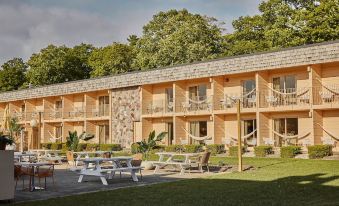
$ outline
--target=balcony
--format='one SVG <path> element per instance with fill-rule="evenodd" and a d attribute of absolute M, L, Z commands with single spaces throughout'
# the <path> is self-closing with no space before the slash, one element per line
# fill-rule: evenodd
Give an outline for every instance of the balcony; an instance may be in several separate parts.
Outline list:
<path fill-rule="evenodd" d="M 229 93 L 224 96 L 224 98 L 220 99 L 219 102 L 216 102 L 216 110 L 225 110 L 232 109 L 236 108 L 236 104 L 238 100 L 240 100 L 242 109 L 243 108 L 256 108 L 256 104 L 257 98 L 255 90 L 253 90 L 250 92 L 245 94 L 233 93 Z"/>
<path fill-rule="evenodd" d="M 108 104 L 103 104 L 105 105 L 100 105 L 99 108 L 95 108 L 90 111 L 86 114 L 88 118 L 89 117 L 108 117 L 109 115 L 110 105 Z"/>
<path fill-rule="evenodd" d="M 156 100 L 149 104 L 147 106 L 146 110 L 144 114 L 153 115 L 163 115 L 172 113 L 174 110 L 174 106 L 173 99 L 169 100 Z"/>
<path fill-rule="evenodd" d="M 65 112 L 63 117 L 67 119 L 76 119 L 85 117 L 85 115 L 84 108 L 82 107 L 74 107 L 72 111 Z"/>
<path fill-rule="evenodd" d="M 325 86 L 325 85 L 322 87 L 313 88 L 313 97 L 314 105 L 320 105 L 326 107 L 331 107 L 329 108 L 335 107 L 339 107 L 339 85 Z"/>
<path fill-rule="evenodd" d="M 26 116 L 25 112 L 14 112 L 12 116 L 12 117 L 17 119 L 19 122 L 22 121 L 26 121 Z"/>
<path fill-rule="evenodd" d="M 261 108 L 265 108 L 270 107 L 270 108 L 283 107 L 301 107 L 308 106 L 310 103 L 310 88 L 304 87 L 306 88 L 300 88 L 282 89 L 278 90 L 270 89 L 264 90 L 259 93 L 260 106 Z"/>
<path fill-rule="evenodd" d="M 212 111 L 213 109 L 213 96 L 193 96 L 195 97 L 188 98 L 183 102 L 181 101 L 177 102 L 176 111 L 179 112 L 186 113 L 193 112 L 197 112 Z"/>

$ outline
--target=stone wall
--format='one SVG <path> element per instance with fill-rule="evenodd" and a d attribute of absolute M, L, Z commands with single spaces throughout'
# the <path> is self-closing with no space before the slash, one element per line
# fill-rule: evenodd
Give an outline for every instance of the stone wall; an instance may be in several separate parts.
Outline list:
<path fill-rule="evenodd" d="M 124 147 L 131 145 L 133 142 L 133 133 L 134 129 L 133 126 L 135 121 L 140 121 L 141 109 L 140 94 L 139 87 L 128 87 L 130 88 L 114 89 L 112 91 L 112 125 L 111 129 L 112 133 L 112 142 L 115 143 L 120 144 Z"/>
<path fill-rule="evenodd" d="M 130 73 L 112 76 L 93 79 L 70 82 L 59 84 L 16 91 L 0 93 L 0 102 L 4 102 L 44 97 L 51 96 L 55 96 L 101 90 L 128 87 L 149 84 L 207 77 L 247 72 L 276 69 L 296 66 L 317 64 L 331 62 L 339 61 L 339 41 L 333 41 L 324 43 L 286 49 L 278 51 L 231 57 L 207 61 L 169 67 L 147 71 Z"/>

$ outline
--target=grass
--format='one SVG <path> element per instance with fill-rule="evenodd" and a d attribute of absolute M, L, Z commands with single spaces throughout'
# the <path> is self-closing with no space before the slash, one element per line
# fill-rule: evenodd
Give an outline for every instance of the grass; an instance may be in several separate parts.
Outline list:
<path fill-rule="evenodd" d="M 179 182 L 165 183 L 141 187 L 137 187 L 72 196 L 41 201 L 23 203 L 18 205 L 37 206 L 42 205 L 46 206 L 53 205 L 71 206 L 78 205 L 117 205 L 121 206 L 128 205 L 203 205 L 309 205 L 339 205 L 339 161 L 311 160 L 283 159 L 253 158 L 244 158 L 244 164 L 256 166 L 256 170 L 239 173 L 223 174 L 201 179 L 184 180 Z M 227 158 L 213 157 L 211 162 L 216 163 L 220 161 L 230 164 L 236 164 L 236 158 Z"/>

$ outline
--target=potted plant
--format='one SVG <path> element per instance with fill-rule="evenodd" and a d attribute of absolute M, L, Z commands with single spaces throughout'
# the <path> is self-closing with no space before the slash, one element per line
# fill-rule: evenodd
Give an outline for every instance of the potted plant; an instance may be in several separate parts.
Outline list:
<path fill-rule="evenodd" d="M 0 133 L 0 150 L 5 150 L 7 145 L 12 145 L 14 142 L 12 138 L 8 135 L 3 135 L 5 134 Z"/>
<path fill-rule="evenodd" d="M 145 139 L 139 142 L 137 142 L 138 147 L 138 151 L 140 151 L 143 155 L 146 160 L 143 164 L 143 165 L 145 168 L 146 169 L 151 169 L 153 168 L 153 164 L 150 162 L 148 162 L 149 154 L 153 148 L 157 145 L 157 142 L 159 142 L 163 140 L 167 133 L 168 132 L 162 132 L 156 136 L 155 131 L 150 132 L 147 142 Z"/>

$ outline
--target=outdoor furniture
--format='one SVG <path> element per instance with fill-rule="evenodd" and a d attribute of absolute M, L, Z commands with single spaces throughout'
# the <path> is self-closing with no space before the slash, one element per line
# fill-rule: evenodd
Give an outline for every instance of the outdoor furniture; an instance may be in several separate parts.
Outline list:
<path fill-rule="evenodd" d="M 157 155 L 159 155 L 159 159 L 157 162 L 153 162 L 153 163 L 156 167 L 154 171 L 154 174 L 158 173 L 160 169 L 166 166 L 171 165 L 175 167 L 179 167 L 180 171 L 180 175 L 182 175 L 184 174 L 186 169 L 190 167 L 190 158 L 194 157 L 199 156 L 199 153 L 183 153 L 165 152 L 158 152 Z M 183 162 L 175 161 L 173 158 L 176 156 L 183 156 L 184 158 Z M 166 161 L 165 158 L 168 157 L 168 158 Z"/>
<path fill-rule="evenodd" d="M 79 166 L 79 163 L 83 161 L 82 160 L 90 157 L 90 155 L 98 156 L 102 156 L 103 154 L 109 152 L 107 151 L 84 151 L 80 152 L 73 152 L 73 155 L 77 155 L 76 159 L 75 160 L 75 166 Z"/>
<path fill-rule="evenodd" d="M 203 166 L 205 166 L 206 167 L 208 172 L 209 172 L 209 160 L 211 153 L 212 152 L 203 152 L 205 153 L 200 153 L 200 155 L 194 160 L 195 159 L 191 160 L 190 161 L 191 165 L 190 169 L 194 164 L 197 164 L 197 166 L 200 172 L 203 173 Z"/>
<path fill-rule="evenodd" d="M 54 166 L 53 164 L 51 165 L 45 165 L 37 166 L 36 168 L 36 172 L 32 174 L 34 174 L 34 176 L 38 178 L 39 186 L 41 189 L 41 179 L 44 178 L 44 189 L 48 188 L 47 187 L 46 182 L 46 180 L 48 177 L 52 178 L 53 184 L 53 186 L 55 186 L 54 175 Z"/>
<path fill-rule="evenodd" d="M 192 106 L 190 102 L 182 102 L 182 108 L 183 112 L 188 112 L 190 110 L 191 106 Z"/>
<path fill-rule="evenodd" d="M 62 157 L 59 156 L 59 155 L 61 152 L 61 150 L 54 150 L 42 149 L 39 149 L 35 150 L 30 150 L 31 153 L 35 153 L 36 154 L 39 161 L 57 162 L 60 164 L 62 163 Z"/>
<path fill-rule="evenodd" d="M 266 100 L 268 104 L 269 102 L 269 106 L 275 106 L 278 101 L 278 98 L 272 95 L 268 96 L 266 96 Z"/>
<path fill-rule="evenodd" d="M 273 146 L 274 144 L 274 140 L 270 138 L 263 138 L 264 144 L 267 145 Z"/>
<path fill-rule="evenodd" d="M 131 165 L 134 167 L 140 167 L 140 170 L 139 171 L 141 179 L 143 178 L 142 173 L 142 166 L 141 168 L 143 154 L 142 153 L 138 153 L 133 155 L 133 160 L 131 161 Z"/>
<path fill-rule="evenodd" d="M 133 158 L 131 157 L 122 157 L 104 158 L 100 158 L 96 157 L 94 158 L 87 158 L 83 160 L 84 164 L 84 167 L 80 170 L 79 174 L 80 174 L 78 181 L 79 183 L 82 182 L 84 176 L 95 176 L 100 178 L 103 184 L 104 185 L 108 185 L 107 180 L 106 178 L 111 179 L 112 179 L 115 174 L 115 172 L 126 172 L 130 173 L 133 180 L 137 183 L 138 179 L 135 173 L 141 169 L 140 167 L 133 167 L 131 163 Z M 104 162 L 112 162 L 112 168 L 103 168 L 100 164 Z M 127 167 L 122 167 L 121 161 L 122 162 L 126 162 Z M 93 169 L 89 167 L 90 163 L 94 165 Z"/>
<path fill-rule="evenodd" d="M 319 92 L 319 93 L 321 97 L 324 102 L 332 102 L 333 98 L 333 93 L 327 92 Z"/>
<path fill-rule="evenodd" d="M 321 140 L 322 141 L 324 145 L 330 145 L 335 146 L 335 142 L 336 144 L 335 140 L 334 140 L 331 138 L 326 137 L 322 137 Z"/>
<path fill-rule="evenodd" d="M 16 152 L 14 154 L 14 159 L 15 159 L 19 162 L 23 162 L 28 161 L 26 162 L 31 162 L 36 159 L 37 155 L 37 154 L 29 152 L 28 153 Z"/>
<path fill-rule="evenodd" d="M 15 165 L 20 166 L 21 166 L 22 170 L 24 173 L 24 174 L 29 176 L 30 178 L 29 191 L 32 192 L 38 190 L 44 189 L 45 188 L 37 187 L 35 184 L 35 179 L 34 177 L 37 171 L 37 167 L 42 166 L 51 165 L 53 165 L 47 162 L 27 163 L 29 162 L 21 162 L 19 163 L 15 163 Z"/>

